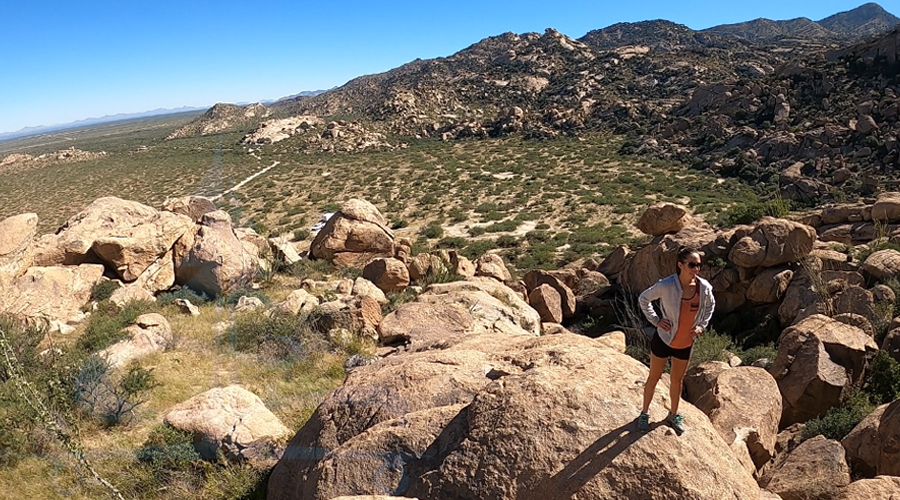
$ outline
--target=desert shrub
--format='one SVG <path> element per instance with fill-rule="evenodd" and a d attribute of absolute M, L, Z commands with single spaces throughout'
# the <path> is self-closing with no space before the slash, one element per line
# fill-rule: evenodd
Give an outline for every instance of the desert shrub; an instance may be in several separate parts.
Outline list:
<path fill-rule="evenodd" d="M 727 336 L 718 334 L 715 330 L 710 329 L 695 339 L 693 350 L 690 363 L 692 367 L 708 361 L 727 361 L 727 351 L 733 348 L 731 339 Z"/>
<path fill-rule="evenodd" d="M 460 237 L 445 237 L 438 241 L 435 247 L 439 249 L 459 249 L 465 247 L 467 243 L 467 239 Z"/>
<path fill-rule="evenodd" d="M 295 229 L 293 232 L 293 241 L 303 241 L 309 238 L 311 233 L 308 229 Z"/>
<path fill-rule="evenodd" d="M 319 259 L 315 260 L 307 259 L 302 259 L 284 268 L 284 273 L 294 277 L 301 278 L 320 279 L 329 273 L 333 272 L 334 268 L 328 261 Z"/>
<path fill-rule="evenodd" d="M 133 410 L 146 401 L 143 397 L 146 393 L 157 385 L 151 371 L 136 365 L 131 365 L 127 372 L 117 378 L 107 360 L 93 354 L 85 360 L 75 381 L 75 389 L 74 393 L 76 404 L 88 415 L 100 419 L 108 425 L 116 425 L 126 420 L 133 414 Z"/>
<path fill-rule="evenodd" d="M 468 229 L 468 231 L 469 235 L 474 237 L 482 235 L 486 233 L 488 229 L 484 226 L 473 226 Z"/>
<path fill-rule="evenodd" d="M 546 242 L 550 240 L 552 236 L 548 231 L 542 230 L 533 230 L 526 233 L 525 238 L 531 243 L 542 242 Z"/>
<path fill-rule="evenodd" d="M 896 399 L 900 396 L 900 364 L 895 360 L 885 351 L 879 350 L 872 362 L 868 376 L 864 386 L 865 393 L 868 393 L 872 402 L 877 405 L 888 403 Z"/>
<path fill-rule="evenodd" d="M 271 314 L 258 310 L 242 312 L 236 317 L 234 325 L 224 334 L 222 340 L 233 348 L 238 351 L 255 353 L 269 358 L 292 361 L 302 361 L 312 353 L 328 350 L 330 344 L 322 334 L 315 330 L 315 323 L 320 319 L 314 311 L 309 314 L 294 315 L 286 312 L 275 312 Z"/>
<path fill-rule="evenodd" d="M 873 411 L 874 407 L 864 392 L 858 391 L 843 405 L 829 409 L 824 416 L 809 420 L 804 431 L 803 438 L 808 439 L 821 434 L 828 439 L 841 440 L 866 416 Z"/>
<path fill-rule="evenodd" d="M 87 353 L 93 353 L 111 345 L 126 335 L 122 330 L 131 324 L 141 315 L 153 310 L 155 304 L 144 301 L 136 301 L 130 302 L 120 309 L 109 301 L 105 301 L 98 304 L 98 309 L 90 316 L 84 333 L 77 343 L 78 347 Z"/>
<path fill-rule="evenodd" d="M 743 365 L 750 365 L 754 362 L 760 359 L 769 359 L 769 364 L 773 363 L 777 355 L 777 348 L 772 344 L 766 344 L 739 351 L 734 354 L 738 355 L 741 359 Z"/>
<path fill-rule="evenodd" d="M 118 282 L 110 280 L 105 280 L 93 285 L 91 293 L 91 300 L 98 302 L 109 299 L 112 295 L 121 286 Z"/>
<path fill-rule="evenodd" d="M 201 458 L 192 444 L 193 437 L 190 433 L 178 430 L 166 424 L 159 424 L 152 429 L 142 447 L 137 450 L 136 457 L 140 461 L 149 463 L 161 468 L 178 470 L 186 468 Z"/>
<path fill-rule="evenodd" d="M 261 290 L 256 290 L 244 287 L 239 287 L 221 296 L 216 300 L 216 304 L 220 306 L 235 306 L 239 302 L 240 298 L 245 296 L 257 298 L 265 304 L 269 304 L 271 300 L 266 293 Z"/>
<path fill-rule="evenodd" d="M 497 222 L 484 227 L 485 231 L 490 233 L 499 232 L 507 232 L 514 231 L 519 227 L 519 222 L 514 220 L 505 220 L 507 221 Z"/>
<path fill-rule="evenodd" d="M 440 238 L 444 233 L 443 229 L 440 225 L 436 224 L 430 224 L 425 226 L 421 232 L 422 235 L 429 239 Z"/>
<path fill-rule="evenodd" d="M 449 210 L 448 214 L 450 218 L 451 222 L 456 223 L 464 222 L 468 219 L 467 215 L 464 211 L 457 207 L 455 207 Z"/>
<path fill-rule="evenodd" d="M 511 248 L 515 247 L 519 245 L 519 240 L 515 236 L 509 235 L 502 235 L 496 239 L 496 243 L 498 247 L 505 248 Z"/>
<path fill-rule="evenodd" d="M 760 202 L 736 203 L 720 214 L 718 224 L 723 227 L 730 227 L 740 224 L 752 224 L 765 216 L 782 217 L 786 215 L 790 212 L 791 206 L 790 201 L 779 198 Z"/>
<path fill-rule="evenodd" d="M 3 335 L 12 355 L 16 358 L 22 371 L 28 373 L 38 369 L 39 362 L 37 356 L 39 343 L 45 338 L 47 331 L 43 325 L 29 325 L 11 316 L 0 315 L 0 331 Z M 4 381 L 9 380 L 10 376 L 4 364 L 0 364 L 0 380 Z"/>
<path fill-rule="evenodd" d="M 477 240 L 479 241 L 474 241 L 468 244 L 460 253 L 466 257 L 473 260 L 483 255 L 490 250 L 498 247 L 494 240 Z"/>
<path fill-rule="evenodd" d="M 395 230 L 397 229 L 401 229 L 407 227 L 408 227 L 409 223 L 407 220 L 403 219 L 392 218 L 390 221 L 390 227 Z"/>
<path fill-rule="evenodd" d="M 187 300 L 196 305 L 205 303 L 211 300 L 205 293 L 195 291 L 188 287 L 184 286 L 175 291 L 162 293 L 157 298 L 157 304 L 162 305 L 168 305 L 179 299 Z"/>

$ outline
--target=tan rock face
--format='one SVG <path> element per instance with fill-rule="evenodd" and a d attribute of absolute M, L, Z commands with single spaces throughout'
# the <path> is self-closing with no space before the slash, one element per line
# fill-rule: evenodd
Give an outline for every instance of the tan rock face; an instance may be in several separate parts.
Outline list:
<path fill-rule="evenodd" d="M 763 369 L 754 367 L 739 367 L 720 371 L 712 387 L 693 402 L 702 411 L 708 415 L 713 426 L 739 457 L 746 456 L 752 459 L 753 473 L 767 463 L 775 454 L 775 447 L 782 410 L 782 398 L 777 384 L 773 377 Z"/>
<path fill-rule="evenodd" d="M 651 242 L 635 252 L 632 257 L 628 259 L 618 279 L 619 285 L 635 294 L 638 294 L 661 279 L 676 272 L 677 253 L 680 247 L 687 246 L 702 248 L 716 240 L 716 233 L 708 229 L 692 226 L 688 226 L 677 233 L 658 236 Z"/>
<path fill-rule="evenodd" d="M 878 476 L 872 479 L 863 479 L 855 481 L 842 490 L 835 499 L 837 500 L 887 500 L 900 497 L 900 477 L 890 476 Z"/>
<path fill-rule="evenodd" d="M 167 320 L 162 315 L 155 313 L 140 315 L 132 325 L 124 329 L 128 336 L 122 340 L 100 351 L 98 355 L 106 359 L 113 368 L 124 366 L 131 362 L 153 353 L 163 351 L 172 340 L 172 330 Z"/>
<path fill-rule="evenodd" d="M 156 298 L 150 293 L 142 288 L 133 285 L 123 286 L 114 291 L 109 300 L 120 308 L 131 302 L 142 301 L 155 302 Z"/>
<path fill-rule="evenodd" d="M 316 258 L 328 260 L 336 264 L 362 268 L 369 260 L 379 257 L 392 258 L 395 254 L 394 236 L 388 227 L 385 219 L 373 205 L 363 200 L 349 200 L 328 222 L 312 241 L 310 248 L 311 255 Z"/>
<path fill-rule="evenodd" d="M 628 246 L 620 245 L 613 250 L 600 264 L 596 271 L 611 279 L 615 279 L 623 269 L 627 260 L 632 253 Z"/>
<path fill-rule="evenodd" d="M 784 500 L 805 500 L 811 498 L 832 498 L 840 493 L 841 489 L 850 484 L 850 471 L 844 457 L 844 451 L 839 442 L 827 439 L 822 436 L 817 436 L 806 441 L 791 453 L 781 467 L 773 472 L 768 478 L 764 478 L 762 484 L 766 489 L 779 495 Z"/>
<path fill-rule="evenodd" d="M 277 417 L 268 410 L 258 396 L 238 386 L 233 385 L 222 388 L 216 388 L 196 396 L 174 407 L 165 417 L 165 422 L 175 428 L 193 434 L 198 451 L 207 459 L 215 459 L 217 450 L 222 449 L 228 458 L 256 458 L 264 455 L 290 433 Z"/>
<path fill-rule="evenodd" d="M 866 259 L 862 266 L 862 270 L 877 281 L 886 281 L 891 278 L 900 275 L 900 252 L 892 249 L 887 249 L 874 252 Z"/>
<path fill-rule="evenodd" d="M 210 199 L 200 196 L 189 196 L 187 197 L 179 198 L 168 200 L 163 204 L 163 210 L 186 216 L 194 223 L 198 222 L 205 214 L 218 210 L 214 203 Z"/>
<path fill-rule="evenodd" d="M 150 223 L 158 217 L 159 213 L 151 207 L 135 202 L 112 197 L 98 198 L 81 212 L 71 218 L 59 229 L 57 234 L 42 237 L 37 247 L 35 257 L 35 265 L 46 266 L 77 264 L 87 262 L 92 258 L 88 254 L 97 238 L 127 233 L 133 228 Z"/>
<path fill-rule="evenodd" d="M 101 280 L 105 268 L 98 264 L 85 264 L 80 266 L 60 267 L 31 267 L 0 295 L 0 309 L 22 317 L 38 319 L 56 320 L 65 323 L 71 318 L 80 316 L 80 309 L 90 298 L 93 286 Z"/>
<path fill-rule="evenodd" d="M 353 283 L 351 291 L 351 295 L 359 297 L 368 297 L 380 304 L 387 304 L 388 300 L 383 291 L 370 281 L 362 277 L 358 277 Z"/>
<path fill-rule="evenodd" d="M 846 400 L 852 387 L 860 383 L 866 366 L 877 350 L 874 340 L 859 328 L 839 322 L 822 315 L 813 315 L 784 330 L 779 340 L 778 354 L 770 370 L 777 382 L 783 397 L 783 411 L 781 425 L 785 426 L 823 415 L 829 408 L 837 406 Z"/>
<path fill-rule="evenodd" d="M 113 268 L 124 281 L 131 282 L 137 279 L 147 268 L 171 249 L 176 241 L 194 228 L 193 222 L 186 216 L 161 211 L 157 216 L 127 228 L 119 228 L 115 231 L 96 236 L 91 248 L 96 254 Z"/>
<path fill-rule="evenodd" d="M 895 222 L 900 221 L 900 193 L 896 192 L 886 192 L 879 195 L 875 203 L 872 208 L 872 220 L 879 221 Z"/>
<path fill-rule="evenodd" d="M 466 278 L 472 277 L 476 275 L 476 265 L 464 256 L 460 255 L 455 251 L 449 251 L 449 257 L 450 269 L 453 273 Z"/>
<path fill-rule="evenodd" d="M 561 305 L 561 301 L 559 293 L 552 287 L 546 284 L 542 284 L 532 290 L 528 297 L 529 303 L 540 315 L 542 321 L 550 323 L 561 323 L 563 319 L 563 313 Z"/>
<path fill-rule="evenodd" d="M 886 407 L 880 419 L 878 430 L 878 440 L 880 444 L 880 456 L 878 466 L 878 474 L 896 476 L 900 476 L 900 400 L 895 400 Z"/>
<path fill-rule="evenodd" d="M 854 470 L 866 476 L 874 476 L 878 473 L 881 451 L 881 444 L 878 434 L 881 418 L 889 405 L 885 404 L 880 406 L 874 411 L 865 417 L 841 442 L 846 452 L 847 460 Z"/>
<path fill-rule="evenodd" d="M 813 228 L 796 222 L 766 217 L 761 220 L 752 233 L 738 240 L 729 252 L 729 260 L 739 266 L 748 268 L 763 267 L 771 267 L 786 263 L 795 262 L 810 254 L 816 239 L 816 233 Z"/>
<path fill-rule="evenodd" d="M 393 311 L 382 320 L 379 329 L 379 337 L 382 344 L 391 344 L 400 342 L 419 343 L 447 340 L 467 333 L 472 326 L 474 321 L 472 317 L 463 306 L 448 304 L 433 304 L 417 302 L 411 302 L 400 306 L 397 310 Z"/>
<path fill-rule="evenodd" d="M 677 438 L 668 427 L 655 424 L 646 436 L 632 431 L 647 369 L 642 364 L 582 336 L 562 334 L 536 338 L 495 335 L 475 336 L 450 348 L 391 357 L 352 371 L 345 385 L 319 407 L 306 425 L 296 435 L 269 479 L 269 500 L 390 493 L 419 498 L 558 498 L 603 499 L 615 498 L 694 499 L 759 499 L 759 486 L 740 466 L 701 412 L 686 404 L 684 408 L 692 430 Z M 654 423 L 664 418 L 666 396 L 660 394 L 651 409 Z M 317 457 L 304 450 L 328 450 Z M 474 470 L 480 471 L 478 481 L 469 480 Z M 358 462 L 335 458 L 357 456 Z"/>
<path fill-rule="evenodd" d="M 492 278 L 502 282 L 506 282 L 511 280 L 511 276 L 502 259 L 499 255 L 493 254 L 485 254 L 478 258 L 476 262 L 476 275 Z"/>
<path fill-rule="evenodd" d="M 643 214 L 637 224 L 637 228 L 647 235 L 656 236 L 668 233 L 676 233 L 685 227 L 689 220 L 686 208 L 674 204 L 662 202 L 651 205 Z"/>
<path fill-rule="evenodd" d="M 34 241 L 38 220 L 38 215 L 31 213 L 10 217 L 0 221 L 0 268 L 0 289 L 16 278 L 24 274 L 26 269 L 34 263 Z"/>
<path fill-rule="evenodd" d="M 490 279 L 485 279 L 481 281 L 462 281 L 430 285 L 417 299 L 419 302 L 457 304 L 467 309 L 475 321 L 473 328 L 477 331 L 504 331 L 515 334 L 525 333 L 536 336 L 540 334 L 541 319 L 538 313 L 524 301 L 520 295 L 509 287 Z"/>
<path fill-rule="evenodd" d="M 371 261 L 363 270 L 362 277 L 376 285 L 380 289 L 385 292 L 403 291 L 409 284 L 410 280 L 408 270 L 405 264 L 397 259 L 389 258 L 379 258 Z"/>
<path fill-rule="evenodd" d="M 548 285 L 556 291 L 560 298 L 560 305 L 563 318 L 568 318 L 574 315 L 576 311 L 576 298 L 574 292 L 558 277 L 548 272 L 541 270 L 531 270 L 524 277 L 525 285 L 529 292 L 543 285 Z"/>
<path fill-rule="evenodd" d="M 254 256 L 248 253 L 235 234 L 232 225 L 230 216 L 225 211 L 216 211 L 205 214 L 200 221 L 200 226 L 191 246 L 180 260 L 176 251 L 176 283 L 213 296 L 218 296 L 228 291 L 250 283 L 257 270 L 257 262 Z"/>
<path fill-rule="evenodd" d="M 319 305 L 319 300 L 303 289 L 293 290 L 283 302 L 279 304 L 278 308 L 289 312 L 296 315 L 302 312 L 309 312 Z"/>
<path fill-rule="evenodd" d="M 783 297 L 793 277 L 793 271 L 788 269 L 774 268 L 769 268 L 764 270 L 755 277 L 747 291 L 747 299 L 753 302 L 762 303 L 776 303 Z"/>

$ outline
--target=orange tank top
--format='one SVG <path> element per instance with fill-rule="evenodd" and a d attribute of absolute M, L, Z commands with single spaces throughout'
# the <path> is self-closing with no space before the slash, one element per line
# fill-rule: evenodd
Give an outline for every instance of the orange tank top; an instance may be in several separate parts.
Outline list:
<path fill-rule="evenodd" d="M 692 297 L 688 298 L 682 298 L 681 303 L 678 323 L 676 333 L 669 346 L 675 349 L 682 349 L 690 347 L 693 343 L 693 339 L 691 335 L 691 330 L 699 310 L 699 299 L 698 286 L 695 286 L 695 291 Z"/>

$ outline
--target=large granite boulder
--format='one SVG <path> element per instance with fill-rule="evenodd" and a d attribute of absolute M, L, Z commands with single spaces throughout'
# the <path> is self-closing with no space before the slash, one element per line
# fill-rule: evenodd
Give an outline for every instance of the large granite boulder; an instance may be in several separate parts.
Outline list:
<path fill-rule="evenodd" d="M 782 398 L 777 384 L 773 377 L 762 368 L 740 366 L 735 368 L 725 369 L 718 373 L 711 388 L 691 402 L 708 415 L 713 426 L 730 446 L 742 463 L 749 466 L 748 472 L 754 473 L 765 465 L 775 456 L 776 442 L 782 410 Z"/>
<path fill-rule="evenodd" d="M 476 267 L 476 276 L 482 276 L 495 279 L 501 282 L 507 282 L 511 280 L 511 276 L 502 258 L 498 255 L 489 253 L 481 256 L 475 261 Z"/>
<path fill-rule="evenodd" d="M 190 196 L 166 200 L 163 205 L 163 210 L 177 214 L 187 216 L 192 222 L 196 223 L 206 214 L 218 210 L 214 203 L 209 199 L 205 197 L 192 195 Z"/>
<path fill-rule="evenodd" d="M 760 491 L 752 476 L 744 471 L 702 413 L 686 403 L 682 408 L 692 428 L 680 437 L 660 422 L 666 413 L 667 389 L 662 383 L 651 411 L 654 423 L 649 434 L 639 434 L 633 429 L 648 369 L 639 362 L 580 335 L 564 334 L 541 337 L 479 335 L 446 349 L 393 356 L 350 372 L 347 383 L 323 404 L 296 435 L 268 481 L 269 500 L 298 498 L 329 499 L 337 496 L 390 494 L 421 498 L 570 499 L 646 498 L 663 499 L 759 499 Z"/>
<path fill-rule="evenodd" d="M 883 415 L 889 404 L 885 404 L 880 406 L 867 416 L 846 436 L 842 439 L 841 443 L 846 452 L 847 461 L 857 473 L 873 478 L 878 472 L 881 453 L 881 444 L 879 436 L 879 427 Z"/>
<path fill-rule="evenodd" d="M 841 404 L 848 398 L 853 388 L 859 386 L 869 362 L 877 351 L 877 346 L 872 338 L 859 328 L 816 314 L 797 323 L 784 331 L 779 340 L 778 354 L 770 370 L 777 382 L 783 397 L 782 427 L 821 416 L 830 408 Z"/>
<path fill-rule="evenodd" d="M 768 268 L 756 275 L 746 292 L 747 299 L 753 302 L 760 303 L 775 303 L 781 300 L 789 286 L 794 274 L 792 270 L 780 268 Z"/>
<path fill-rule="evenodd" d="M 503 284 L 491 279 L 475 280 L 433 284 L 426 288 L 424 293 L 417 297 L 417 301 L 433 304 L 455 304 L 466 308 L 474 320 L 473 331 L 505 331 L 517 334 L 524 332 L 535 336 L 541 334 L 541 321 L 539 313 L 528 305 L 518 293 Z"/>
<path fill-rule="evenodd" d="M 38 215 L 31 213 L 27 213 L 7 218 L 0 222 L 0 272 L 0 290 L 9 284 L 15 279 L 24 274 L 27 268 L 31 267 L 34 261 L 34 241 L 38 220 Z"/>
<path fill-rule="evenodd" d="M 687 225 L 690 220 L 686 207 L 665 202 L 658 202 L 647 208 L 640 218 L 636 226 L 639 230 L 648 235 L 653 236 L 657 236 L 668 233 L 675 233 L 681 230 Z"/>
<path fill-rule="evenodd" d="M 40 266 L 73 265 L 84 263 L 99 263 L 101 259 L 92 252 L 93 243 L 99 238 L 119 234 L 127 234 L 132 228 L 151 223 L 159 218 L 159 212 L 151 207 L 135 202 L 112 197 L 104 197 L 96 200 L 89 205 L 85 209 L 68 220 L 55 234 L 42 236 L 38 241 L 35 251 L 35 265 Z"/>
<path fill-rule="evenodd" d="M 900 498 L 900 477 L 890 476 L 878 476 L 871 479 L 862 479 L 851 483 L 837 494 L 834 500 L 892 500 Z"/>
<path fill-rule="evenodd" d="M 103 278 L 104 266 L 97 264 L 84 264 L 79 266 L 53 267 L 30 267 L 0 294 L 0 310 L 7 312 L 20 317 L 38 320 L 56 321 L 64 323 L 83 316 L 79 309 L 90 300 L 93 287 Z"/>
<path fill-rule="evenodd" d="M 565 320 L 571 317 L 576 313 L 576 298 L 571 286 L 569 286 L 558 276 L 552 272 L 537 269 L 527 272 L 523 278 L 526 288 L 530 293 L 542 285 L 546 285 L 554 289 L 560 297 L 560 305 L 562 316 Z M 554 321 L 558 323 L 562 321 Z"/>
<path fill-rule="evenodd" d="M 169 212 L 158 212 L 155 216 L 140 222 L 136 221 L 135 225 L 128 227 L 118 227 L 102 234 L 97 234 L 90 249 L 113 269 L 124 282 L 136 281 L 140 275 L 158 259 L 167 254 L 177 240 L 187 233 L 194 231 L 194 224 L 189 217 Z"/>
<path fill-rule="evenodd" d="M 106 359 L 109 365 L 114 368 L 124 366 L 133 361 L 154 353 L 162 351 L 172 342 L 172 329 L 166 318 L 157 313 L 147 313 L 136 318 L 135 322 L 123 331 L 128 335 L 120 341 L 100 351 L 98 355 Z"/>
<path fill-rule="evenodd" d="M 767 490 L 777 494 L 784 500 L 833 499 L 845 487 L 850 484 L 850 470 L 844 458 L 844 451 L 839 442 L 827 439 L 822 436 L 817 436 L 804 442 L 792 452 L 781 465 L 763 478 L 761 485 Z"/>
<path fill-rule="evenodd" d="M 185 241 L 180 245 L 176 245 L 175 258 L 176 283 L 213 296 L 219 296 L 232 290 L 249 284 L 257 272 L 258 266 L 257 259 L 246 250 L 235 234 L 230 216 L 225 211 L 214 211 L 203 215 L 200 219 L 197 232 L 191 241 Z"/>
<path fill-rule="evenodd" d="M 310 245 L 310 253 L 314 258 L 327 260 L 339 266 L 362 268 L 371 260 L 378 257 L 390 258 L 395 256 L 394 235 L 388 227 L 386 220 L 374 205 L 364 200 L 352 199 L 343 204 L 339 211 L 334 214 L 317 234 Z"/>
<path fill-rule="evenodd" d="M 866 258 L 861 269 L 875 280 L 880 281 L 886 281 L 891 278 L 897 277 L 900 273 L 900 252 L 893 249 L 885 249 L 874 252 Z"/>
<path fill-rule="evenodd" d="M 716 233 L 708 229 L 694 226 L 688 226 L 677 233 L 658 236 L 649 243 L 629 256 L 618 278 L 618 284 L 625 289 L 637 294 L 641 292 L 661 279 L 676 272 L 677 252 L 683 246 L 691 246 L 703 251 L 705 247 L 716 240 Z"/>
<path fill-rule="evenodd" d="M 878 475 L 900 476 L 900 399 L 898 399 L 888 405 L 881 417 L 878 426 L 878 441 L 880 445 L 880 456 L 877 468 Z"/>
<path fill-rule="evenodd" d="M 385 292 L 394 292 L 403 290 L 410 284 L 410 278 L 407 267 L 402 261 L 392 258 L 374 258 L 363 268 L 362 277 L 374 284 L 380 289 Z"/>
<path fill-rule="evenodd" d="M 816 237 L 816 231 L 812 227 L 796 222 L 768 217 L 764 217 L 750 234 L 738 240 L 731 249 L 729 253 L 729 260 L 739 266 L 748 268 L 765 267 L 770 267 L 798 261 L 811 253 Z"/>
<path fill-rule="evenodd" d="M 900 193 L 896 192 L 884 192 L 879 195 L 872 207 L 871 219 L 875 221 L 888 222 L 895 222 L 900 221 Z"/>
<path fill-rule="evenodd" d="M 220 449 L 229 459 L 263 461 L 274 458 L 281 441 L 290 436 L 290 432 L 275 415 L 270 412 L 258 396 L 237 385 L 222 388 L 215 388 L 194 397 L 176 406 L 166 414 L 165 423 L 175 428 L 193 434 L 196 450 L 206 459 L 215 460 Z"/>

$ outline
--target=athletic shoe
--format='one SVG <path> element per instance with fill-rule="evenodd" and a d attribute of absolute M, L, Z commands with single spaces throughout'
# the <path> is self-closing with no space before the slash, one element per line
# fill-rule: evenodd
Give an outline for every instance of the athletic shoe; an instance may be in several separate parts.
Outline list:
<path fill-rule="evenodd" d="M 675 431 L 679 435 L 685 432 L 684 420 L 682 415 L 680 414 L 669 414 L 667 420 Z"/>
<path fill-rule="evenodd" d="M 649 414 L 645 413 L 641 413 L 638 419 L 637 426 L 640 431 L 645 432 L 649 431 Z"/>

